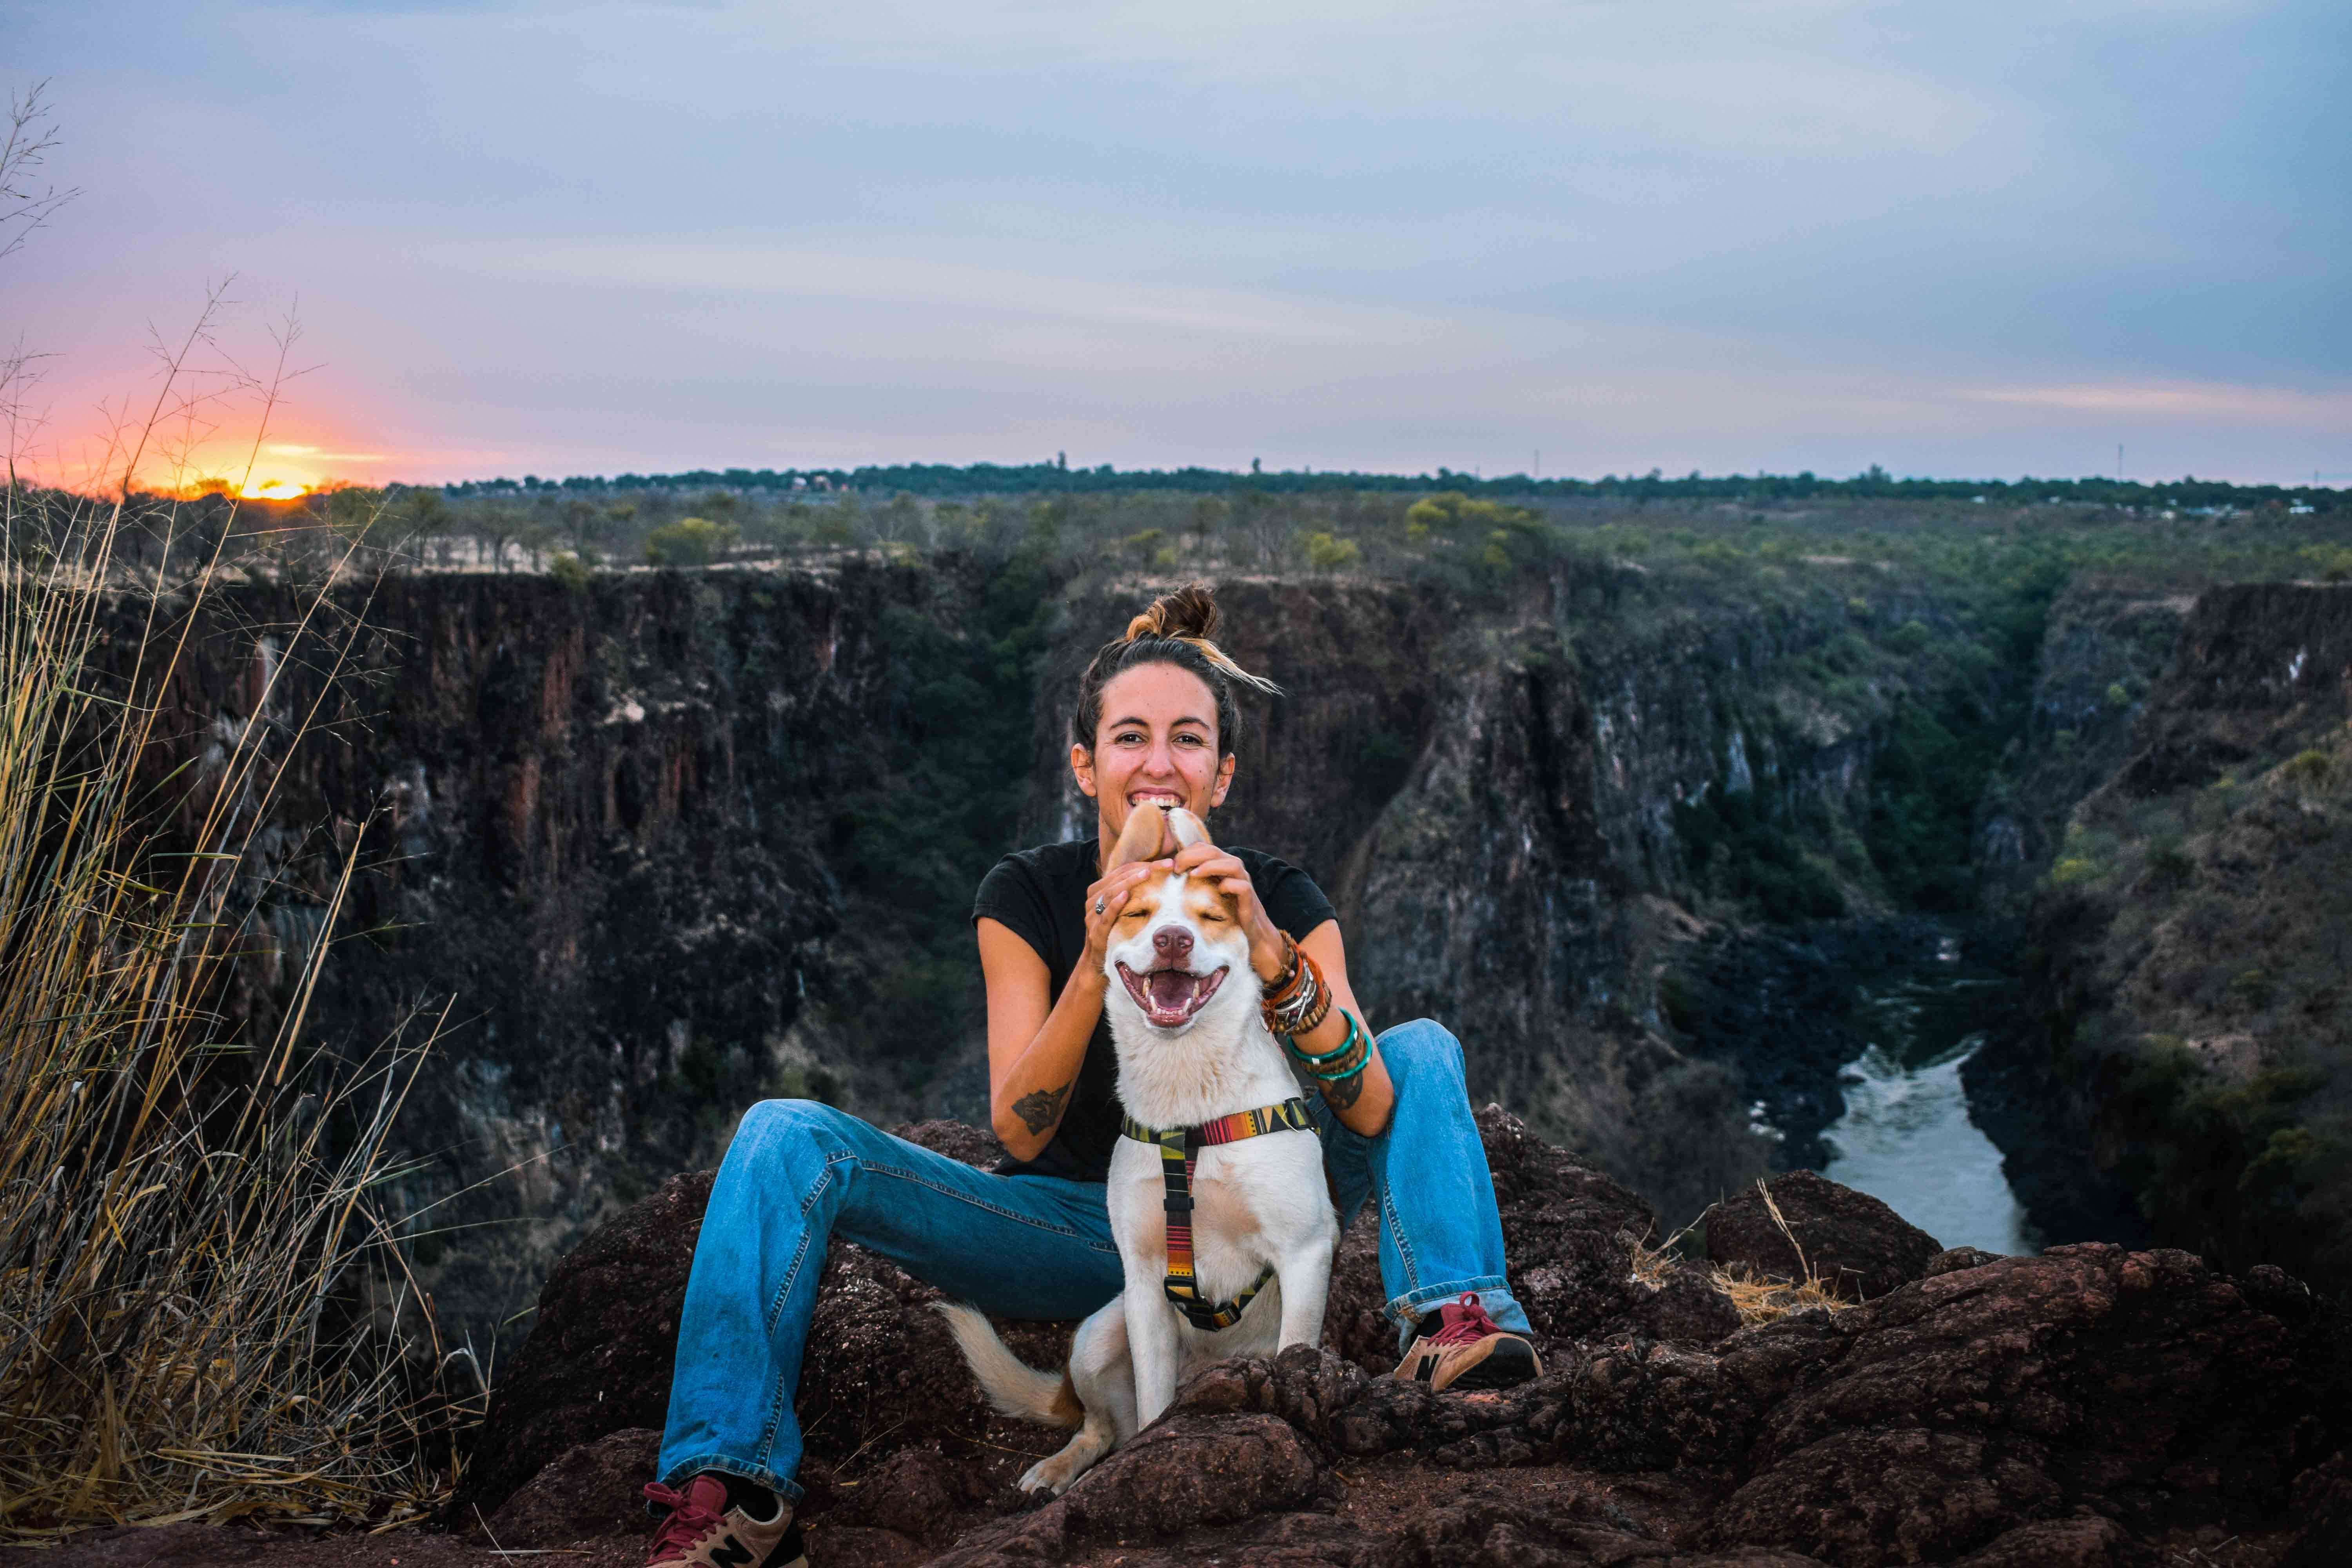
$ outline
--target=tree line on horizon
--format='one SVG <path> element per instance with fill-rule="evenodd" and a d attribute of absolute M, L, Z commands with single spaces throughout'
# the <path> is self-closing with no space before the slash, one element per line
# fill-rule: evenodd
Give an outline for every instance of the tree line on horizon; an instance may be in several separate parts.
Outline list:
<path fill-rule="evenodd" d="M 2318 512 L 2347 504 L 2347 491 L 2339 487 L 2247 484 L 2185 476 L 2178 479 L 2137 481 L 2109 478 L 1988 479 L 1895 477 L 1878 465 L 1844 479 L 1812 473 L 1665 477 L 1661 470 L 1594 479 L 1505 475 L 1488 479 L 1440 467 L 1433 474 L 1401 475 L 1331 470 L 1226 470 L 1195 467 L 1170 469 L 1119 469 L 1109 464 L 1075 468 L 1060 460 L 1024 465 L 910 464 L 828 468 L 694 469 L 674 473 L 467 480 L 435 487 L 452 499 L 509 495 L 713 490 L 796 494 L 814 500 L 846 491 L 909 495 L 928 500 L 1014 495 L 1129 494 L 1154 490 L 1203 495 L 1251 490 L 1269 495 L 1460 493 L 1486 499 L 1659 500 L 1772 503 L 1816 499 L 1943 500 L 2197 509 L 2306 506 Z"/>

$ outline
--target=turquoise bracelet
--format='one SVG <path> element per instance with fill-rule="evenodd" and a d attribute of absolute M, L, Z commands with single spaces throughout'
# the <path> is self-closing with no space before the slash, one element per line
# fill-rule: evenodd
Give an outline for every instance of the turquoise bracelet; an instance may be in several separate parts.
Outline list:
<path fill-rule="evenodd" d="M 1318 1065 L 1341 1059 L 1353 1048 L 1358 1031 L 1358 1026 L 1353 1015 L 1342 1011 L 1342 1016 L 1349 1020 L 1349 1027 L 1341 1046 L 1329 1052 L 1318 1056 L 1299 1048 L 1294 1037 L 1283 1036 L 1288 1054 L 1311 1069 Z"/>
<path fill-rule="evenodd" d="M 1369 1064 L 1372 1042 L 1353 1014 L 1342 1013 L 1349 1022 L 1349 1035 L 1340 1050 L 1320 1058 L 1302 1058 L 1310 1061 L 1328 1061 L 1345 1055 L 1360 1042 L 1363 1053 L 1354 1066 L 1343 1071 L 1326 1074 L 1308 1066 L 1308 1074 L 1323 1084 L 1334 1084 L 1345 1081 L 1360 1074 Z"/>

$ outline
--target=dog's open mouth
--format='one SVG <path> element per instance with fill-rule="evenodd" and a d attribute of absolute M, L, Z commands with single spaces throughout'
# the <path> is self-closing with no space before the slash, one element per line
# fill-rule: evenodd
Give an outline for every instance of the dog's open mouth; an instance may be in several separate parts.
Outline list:
<path fill-rule="evenodd" d="M 1153 1026 L 1165 1028 L 1180 1027 L 1189 1021 L 1220 987 L 1227 971 L 1222 968 L 1202 975 L 1177 969 L 1156 969 L 1139 975 L 1120 963 L 1117 969 L 1128 991 Z"/>

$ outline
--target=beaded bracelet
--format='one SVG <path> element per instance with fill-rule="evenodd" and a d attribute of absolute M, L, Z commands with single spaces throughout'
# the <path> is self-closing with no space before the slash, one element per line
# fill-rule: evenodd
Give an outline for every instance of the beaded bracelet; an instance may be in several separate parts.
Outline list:
<path fill-rule="evenodd" d="M 1333 993 L 1318 967 L 1313 970 L 1314 994 L 1303 1014 L 1295 1017 L 1285 1016 L 1283 1032 L 1286 1037 L 1298 1037 L 1313 1033 L 1326 1019 L 1332 1005 Z M 1312 964 L 1313 961 L 1302 954 L 1307 963 Z"/>
<path fill-rule="evenodd" d="M 1322 1084 L 1328 1085 L 1343 1082 L 1360 1074 L 1370 1063 L 1371 1041 L 1354 1015 L 1343 1012 L 1349 1027 L 1349 1045 L 1361 1047 L 1361 1054 L 1353 1065 L 1342 1070 L 1327 1073 L 1309 1068 L 1309 1075 Z"/>
<path fill-rule="evenodd" d="M 1330 991 L 1312 956 L 1297 947 L 1285 933 L 1286 972 L 1277 981 L 1263 988 L 1262 1014 L 1268 1031 L 1284 1037 L 1307 1032 L 1321 1022 L 1328 1005 Z"/>

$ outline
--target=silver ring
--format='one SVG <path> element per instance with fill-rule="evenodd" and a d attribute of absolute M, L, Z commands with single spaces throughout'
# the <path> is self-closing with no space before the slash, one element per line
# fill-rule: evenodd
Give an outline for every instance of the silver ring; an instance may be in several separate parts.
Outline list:
<path fill-rule="evenodd" d="M 1098 897 L 1094 904 L 1094 911 L 1097 916 L 1105 912 L 1105 900 Z"/>

